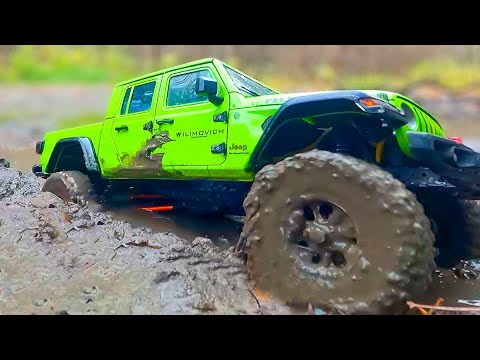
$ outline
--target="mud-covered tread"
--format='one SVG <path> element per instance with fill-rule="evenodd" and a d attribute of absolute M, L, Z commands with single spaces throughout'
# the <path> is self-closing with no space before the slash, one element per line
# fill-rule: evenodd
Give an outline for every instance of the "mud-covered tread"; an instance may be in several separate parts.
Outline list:
<path fill-rule="evenodd" d="M 310 303 L 314 306 L 321 307 L 329 306 L 343 313 L 356 314 L 374 314 L 403 312 L 406 299 L 426 291 L 431 282 L 434 265 L 434 237 L 422 206 L 417 200 L 414 194 L 407 190 L 404 185 L 387 172 L 374 165 L 353 157 L 318 150 L 314 150 L 287 158 L 274 165 L 268 165 L 258 172 L 251 189 L 244 202 L 246 216 L 242 235 L 246 237 L 245 252 L 247 256 L 247 266 L 251 275 L 259 288 L 273 293 L 281 297 L 288 293 L 288 297 L 281 300 L 292 303 Z M 305 177 L 314 177 L 329 171 L 332 180 L 341 179 L 370 195 L 365 201 L 366 206 L 373 206 L 387 213 L 395 227 L 395 236 L 379 240 L 387 242 L 397 251 L 397 263 L 394 271 L 384 275 L 383 284 L 368 301 L 357 302 L 353 293 L 350 299 L 335 303 L 335 299 L 328 299 L 328 291 L 313 280 L 297 276 L 293 263 L 289 270 L 280 275 L 278 271 L 264 271 L 265 263 L 289 261 L 283 241 L 262 231 L 271 221 L 276 210 L 266 208 L 264 204 L 276 194 L 273 190 L 286 185 L 291 174 L 298 173 Z M 262 250 L 267 248 L 264 242 L 278 242 L 268 250 L 277 249 L 275 253 L 270 253 Z M 285 206 L 289 205 L 289 200 L 285 198 Z"/>
<path fill-rule="evenodd" d="M 42 189 L 43 192 L 50 192 L 57 196 L 66 202 L 72 202 L 84 206 L 92 195 L 94 191 L 90 179 L 87 175 L 77 171 L 62 171 L 51 174 L 47 179 Z"/>
<path fill-rule="evenodd" d="M 463 201 L 464 213 L 464 223 L 466 235 L 465 248 L 465 258 L 473 258 L 477 259 L 480 258 L 480 200 L 469 200 Z"/>

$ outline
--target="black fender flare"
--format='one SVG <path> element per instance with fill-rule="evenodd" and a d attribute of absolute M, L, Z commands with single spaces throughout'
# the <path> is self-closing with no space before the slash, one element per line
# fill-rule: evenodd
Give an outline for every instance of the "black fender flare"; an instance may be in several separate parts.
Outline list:
<path fill-rule="evenodd" d="M 90 173 L 95 173 L 100 174 L 100 168 L 99 164 L 92 141 L 86 137 L 73 137 L 59 140 L 55 145 L 46 168 L 46 173 L 52 173 L 55 169 L 55 167 L 61 155 L 63 149 L 68 146 L 78 146 L 81 148 L 86 169 Z"/>
<path fill-rule="evenodd" d="M 358 101 L 363 98 L 371 98 L 373 97 L 361 91 L 351 90 L 341 90 L 317 94 L 301 96 L 287 100 L 277 111 L 273 116 L 266 120 L 263 126 L 264 132 L 253 152 L 246 169 L 248 171 L 258 171 L 265 163 L 269 150 L 269 145 L 281 127 L 293 122 L 305 124 L 304 118 L 314 118 L 314 124 L 309 126 L 313 129 L 320 128 L 332 128 L 336 126 L 351 126 L 367 133 L 366 136 L 369 141 L 374 141 L 393 133 L 393 131 L 407 124 L 408 122 L 402 111 L 398 109 L 381 99 L 377 99 L 384 105 L 370 108 L 363 107 Z"/>

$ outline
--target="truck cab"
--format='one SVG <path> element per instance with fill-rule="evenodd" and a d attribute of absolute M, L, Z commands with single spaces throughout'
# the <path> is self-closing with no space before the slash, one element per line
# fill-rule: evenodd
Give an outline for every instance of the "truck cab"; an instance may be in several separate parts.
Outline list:
<path fill-rule="evenodd" d="M 102 128 L 102 138 L 107 135 L 111 142 L 101 139 L 99 149 L 101 169 L 108 177 L 121 178 L 153 177 L 186 178 L 211 176 L 227 159 L 229 146 L 233 149 L 232 155 L 237 154 L 243 145 L 235 136 L 229 140 L 229 128 L 239 121 L 236 109 L 242 108 L 242 104 L 246 99 L 261 95 L 276 94 L 274 90 L 228 67 L 217 59 L 206 59 L 156 73 L 148 75 L 116 85 L 109 114 Z M 235 162 L 229 168 L 239 168 Z M 235 79 L 229 74 L 235 71 Z"/>

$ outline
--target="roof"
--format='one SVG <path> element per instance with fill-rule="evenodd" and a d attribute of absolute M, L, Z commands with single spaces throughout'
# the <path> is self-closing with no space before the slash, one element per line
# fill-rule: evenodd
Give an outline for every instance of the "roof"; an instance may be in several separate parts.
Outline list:
<path fill-rule="evenodd" d="M 201 64 L 211 63 L 216 60 L 219 61 L 218 59 L 212 58 L 203 58 L 205 59 L 201 59 L 186 63 L 167 68 L 150 73 L 142 75 L 141 76 L 118 83 L 114 86 L 120 86 L 141 80 L 147 78 L 163 74 L 164 73 L 180 69 L 197 65 L 203 65 Z"/>

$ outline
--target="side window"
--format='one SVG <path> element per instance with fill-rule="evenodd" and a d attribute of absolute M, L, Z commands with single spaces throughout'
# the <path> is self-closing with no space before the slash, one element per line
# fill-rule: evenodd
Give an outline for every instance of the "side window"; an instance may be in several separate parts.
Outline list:
<path fill-rule="evenodd" d="M 131 114 L 150 110 L 152 102 L 156 83 L 157 82 L 153 81 L 148 83 L 135 86 L 133 92 L 128 111 L 128 114 Z"/>
<path fill-rule="evenodd" d="M 126 111 L 128 102 L 130 95 L 131 91 L 131 87 L 127 89 L 122 103 L 121 111 L 121 115 L 124 115 Z"/>
<path fill-rule="evenodd" d="M 170 79 L 167 97 L 167 106 L 183 105 L 203 102 L 207 100 L 207 97 L 198 95 L 195 92 L 195 84 L 196 80 L 200 77 L 206 77 L 215 79 L 210 70 L 206 69 L 184 74 L 174 76 Z"/>

